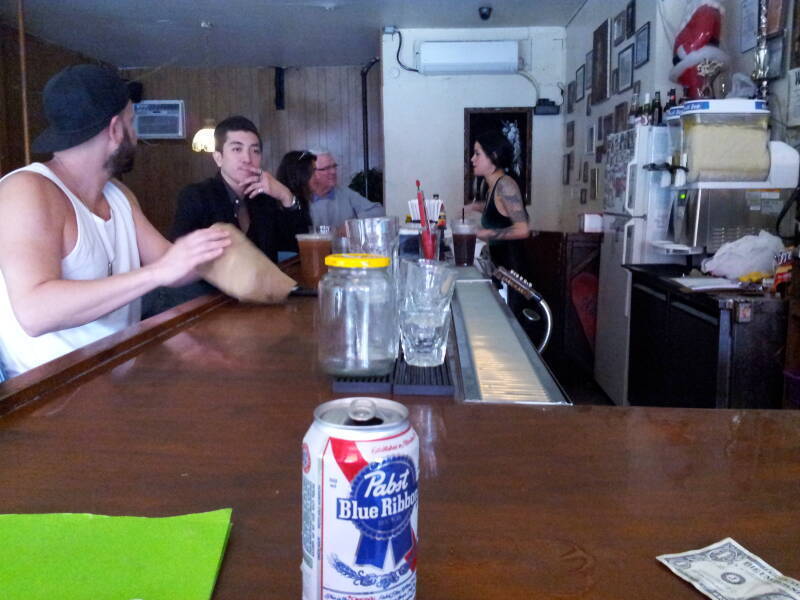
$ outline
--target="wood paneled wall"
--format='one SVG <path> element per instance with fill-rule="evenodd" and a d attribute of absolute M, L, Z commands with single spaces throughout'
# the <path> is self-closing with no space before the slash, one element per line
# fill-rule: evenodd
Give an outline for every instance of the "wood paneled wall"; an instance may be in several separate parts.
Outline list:
<path fill-rule="evenodd" d="M 363 168 L 361 89 L 360 66 L 287 69 L 285 73 L 285 110 L 276 111 L 274 99 L 274 68 L 242 68 L 208 69 L 171 68 L 126 71 L 124 76 L 143 82 L 145 99 L 183 99 L 186 107 L 187 140 L 154 140 L 140 142 L 135 170 L 124 178 L 137 195 L 146 213 L 160 231 L 167 232 L 172 222 L 177 194 L 183 186 L 210 176 L 217 171 L 211 155 L 194 153 L 190 148 L 191 137 L 207 117 L 217 122 L 232 114 L 241 114 L 251 119 L 261 131 L 264 142 L 264 165 L 274 173 L 283 155 L 290 150 L 323 147 L 334 153 L 339 165 L 340 184 L 347 185 L 354 174 Z M 380 69 L 372 68 L 368 78 L 370 125 L 370 165 L 382 168 L 383 158 L 380 95 Z"/>
<path fill-rule="evenodd" d="M 18 30 L 0 24 L 0 175 L 25 165 L 18 35 Z M 44 86 L 49 78 L 63 68 L 72 64 L 91 62 L 99 62 L 75 52 L 53 45 L 31 36 L 26 35 L 27 83 L 28 111 L 31 143 L 46 126 L 41 99 Z M 46 160 L 49 156 L 32 154 L 32 160 Z"/>
<path fill-rule="evenodd" d="M 264 164 L 274 172 L 285 152 L 295 149 L 327 148 L 334 153 L 339 164 L 340 184 L 347 185 L 354 174 L 363 168 L 363 146 L 360 66 L 291 68 L 285 71 L 285 110 L 275 110 L 274 68 L 257 68 L 194 69 L 169 67 L 123 71 L 123 76 L 143 82 L 145 99 L 184 99 L 186 108 L 187 140 L 153 140 L 140 142 L 134 170 L 123 178 L 137 195 L 145 212 L 159 230 L 166 234 L 173 219 L 177 194 L 186 185 L 212 175 L 216 169 L 211 156 L 192 152 L 190 146 L 192 136 L 207 117 L 217 121 L 234 114 L 241 114 L 251 119 L 261 131 L 265 143 Z M 18 43 L 16 29 L 0 25 L 0 175 L 24 165 Z M 98 61 L 26 35 L 28 66 L 28 108 L 32 141 L 46 126 L 41 103 L 41 92 L 51 76 L 68 65 Z M 368 77 L 370 124 L 370 165 L 383 168 L 382 113 L 380 94 L 380 68 L 374 67 Z M 46 160 L 50 156 L 33 154 L 33 160 Z"/>

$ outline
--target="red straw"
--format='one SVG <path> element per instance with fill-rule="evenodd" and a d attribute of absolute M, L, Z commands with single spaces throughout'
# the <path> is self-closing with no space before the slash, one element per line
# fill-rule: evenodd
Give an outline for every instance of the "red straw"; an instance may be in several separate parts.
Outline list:
<path fill-rule="evenodd" d="M 422 228 L 421 235 L 421 239 L 423 255 L 426 259 L 434 259 L 434 246 L 433 239 L 425 207 L 425 201 L 423 193 L 420 187 L 420 181 L 416 179 L 417 193 L 417 198 L 419 207 L 421 224 Z"/>

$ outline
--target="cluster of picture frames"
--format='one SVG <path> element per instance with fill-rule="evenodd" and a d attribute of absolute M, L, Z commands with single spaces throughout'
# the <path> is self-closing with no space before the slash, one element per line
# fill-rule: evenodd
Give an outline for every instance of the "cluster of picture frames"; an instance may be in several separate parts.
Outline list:
<path fill-rule="evenodd" d="M 575 80 L 568 83 L 567 89 L 566 114 L 572 113 L 577 102 L 586 99 L 587 115 L 591 114 L 590 106 L 604 102 L 612 96 L 632 88 L 634 84 L 634 70 L 646 64 L 650 57 L 650 21 L 636 28 L 636 0 L 630 0 L 625 8 L 612 19 L 607 19 L 593 31 L 592 50 L 587 53 L 585 63 L 577 67 Z M 618 47 L 626 41 L 631 42 L 617 53 L 616 66 L 612 68 L 612 48 Z"/>
<path fill-rule="evenodd" d="M 587 53 L 585 62 L 576 69 L 576 79 L 567 84 L 566 115 L 575 112 L 575 104 L 585 99 L 585 113 L 587 117 L 592 115 L 592 106 L 605 102 L 615 95 L 632 89 L 634 93 L 639 93 L 640 81 L 634 81 L 634 70 L 646 64 L 650 57 L 650 22 L 636 27 L 636 0 L 629 0 L 625 8 L 613 18 L 607 19 L 594 30 L 592 41 L 592 50 Z M 627 129 L 628 101 L 617 103 L 613 113 L 597 117 L 596 124 L 592 118 L 587 126 L 585 155 L 594 155 L 592 162 L 596 165 L 602 162 L 606 135 Z M 564 155 L 562 167 L 562 184 L 567 185 L 573 182 L 578 184 L 589 184 L 589 188 L 581 187 L 579 192 L 581 205 L 598 198 L 599 191 L 598 187 L 599 167 L 590 167 L 590 160 L 576 161 L 575 156 L 585 153 L 573 148 Z M 575 120 L 566 123 L 566 148 L 571 149 L 575 144 Z M 616 66 L 612 70 L 612 51 L 626 41 L 630 42 L 617 53 Z M 573 181 L 572 170 L 576 171 Z"/>

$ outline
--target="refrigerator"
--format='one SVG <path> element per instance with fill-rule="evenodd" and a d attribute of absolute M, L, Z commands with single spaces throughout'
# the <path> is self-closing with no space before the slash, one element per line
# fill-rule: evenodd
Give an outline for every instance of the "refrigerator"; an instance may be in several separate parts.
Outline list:
<path fill-rule="evenodd" d="M 680 263 L 686 261 L 683 257 L 665 253 L 663 243 L 667 241 L 672 197 L 670 193 L 668 172 L 658 169 L 658 165 L 664 165 L 669 155 L 669 141 L 666 126 L 637 126 L 632 129 L 608 136 L 604 185 L 603 238 L 600 263 L 594 373 L 596 381 L 616 405 L 628 405 L 628 370 L 630 327 L 631 273 L 622 265 L 633 264 Z"/>

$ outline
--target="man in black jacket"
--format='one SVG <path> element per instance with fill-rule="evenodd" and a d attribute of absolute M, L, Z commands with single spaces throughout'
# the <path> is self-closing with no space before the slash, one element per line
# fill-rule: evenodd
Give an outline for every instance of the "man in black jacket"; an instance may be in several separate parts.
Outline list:
<path fill-rule="evenodd" d="M 308 232 L 308 226 L 298 202 L 289 189 L 261 167 L 262 140 L 252 121 L 242 116 L 232 116 L 219 123 L 215 130 L 215 151 L 212 156 L 219 169 L 216 176 L 186 187 L 179 193 L 177 209 L 170 236 L 173 240 L 197 229 L 205 228 L 217 222 L 231 223 L 240 228 L 255 245 L 270 259 L 277 263 L 278 251 L 292 248 L 295 234 Z"/>
<path fill-rule="evenodd" d="M 218 222 L 230 223 L 240 228 L 255 245 L 273 262 L 277 262 L 278 251 L 296 249 L 295 233 L 308 233 L 308 219 L 300 209 L 300 205 L 289 189 L 261 167 L 262 141 L 259 132 L 250 120 L 242 116 L 232 116 L 222 121 L 215 129 L 215 150 L 213 158 L 219 169 L 216 175 L 201 182 L 188 185 L 179 193 L 177 209 L 169 237 L 173 240 Z M 144 298 L 143 316 L 150 316 L 201 295 L 217 291 L 211 284 L 201 281 L 178 288 L 160 288 Z"/>

